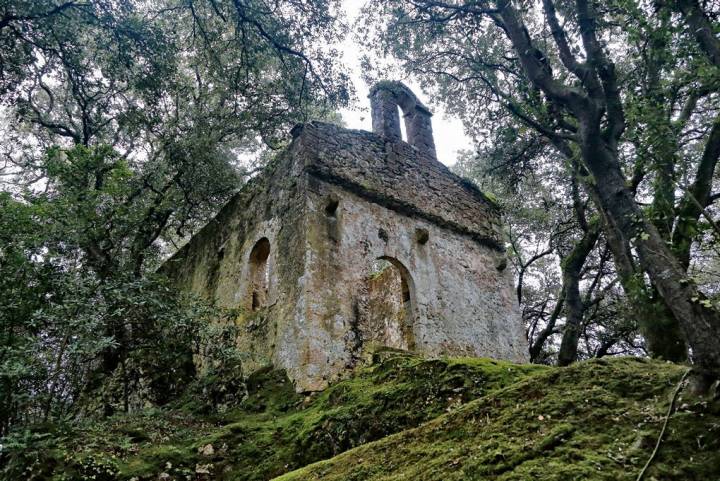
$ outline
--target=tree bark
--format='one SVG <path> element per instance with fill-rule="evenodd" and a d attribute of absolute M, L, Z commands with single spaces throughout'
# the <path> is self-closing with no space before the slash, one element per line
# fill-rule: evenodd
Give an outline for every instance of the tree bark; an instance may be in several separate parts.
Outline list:
<path fill-rule="evenodd" d="M 641 267 L 660 294 L 669 310 L 678 321 L 693 352 L 693 360 L 700 368 L 720 371 L 720 313 L 711 307 L 697 288 L 687 277 L 682 267 L 653 225 L 646 220 L 626 182 L 618 157 L 618 143 L 626 126 L 621 97 L 613 63 L 608 59 L 596 35 L 596 14 L 587 0 L 575 0 L 580 36 L 587 58 L 583 65 L 582 89 L 575 85 L 567 85 L 555 78 L 542 61 L 546 57 L 533 44 L 528 31 L 516 9 L 509 0 L 501 0 L 496 3 L 500 13 L 494 17 L 510 40 L 529 81 L 544 93 L 550 102 L 572 114 L 579 123 L 576 141 L 580 148 L 582 161 L 593 176 L 592 182 L 598 193 L 599 208 L 606 213 L 609 223 L 637 248 Z M 574 66 L 561 57 L 568 70 L 575 72 Z"/>
<path fill-rule="evenodd" d="M 680 12 L 683 16 L 693 35 L 694 35 L 700 47 L 706 54 L 713 65 L 720 67 L 720 41 L 715 36 L 712 23 L 700 6 L 697 0 L 671 0 L 671 4 L 675 10 Z"/>
<path fill-rule="evenodd" d="M 577 360 L 578 343 L 582 327 L 585 308 L 580 292 L 580 286 L 581 272 L 587 258 L 594 247 L 599 236 L 599 227 L 597 223 L 588 228 L 581 239 L 567 256 L 562 260 L 563 284 L 565 295 L 566 322 L 558 355 L 558 365 L 565 366 Z"/>
<path fill-rule="evenodd" d="M 584 161 L 593 175 L 601 206 L 624 237 L 634 242 L 638 252 L 642 269 L 648 276 L 662 297 L 668 309 L 678 321 L 693 352 L 693 360 L 702 368 L 710 370 L 720 370 L 720 316 L 718 312 L 704 303 L 705 298 L 687 277 L 685 271 L 661 237 L 654 225 L 647 221 L 626 184 L 616 154 L 608 149 L 601 140 L 600 132 L 592 125 L 581 125 L 582 137 L 581 147 Z"/>
<path fill-rule="evenodd" d="M 683 362 L 687 360 L 687 344 L 683 333 L 677 320 L 658 294 L 656 289 L 651 286 L 651 292 L 642 280 L 642 271 L 633 261 L 630 243 L 626 237 L 608 217 L 606 213 L 600 208 L 605 238 L 612 253 L 619 281 L 632 308 L 646 343 L 646 347 L 651 356 L 675 362 Z M 592 186 L 589 190 L 591 197 L 596 205 L 600 206 L 601 202 L 596 188 Z"/>

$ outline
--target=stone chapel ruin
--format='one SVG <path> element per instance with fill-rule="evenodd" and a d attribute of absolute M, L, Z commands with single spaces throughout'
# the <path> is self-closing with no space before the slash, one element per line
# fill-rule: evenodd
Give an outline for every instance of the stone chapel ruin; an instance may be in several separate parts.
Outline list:
<path fill-rule="evenodd" d="M 236 308 L 239 331 L 238 345 L 245 354 L 244 369 L 247 373 L 269 365 L 285 369 L 299 391 L 319 390 L 354 364 L 374 345 L 413 350 L 423 355 L 482 356 L 519 361 L 527 360 L 527 346 L 512 286 L 512 274 L 506 267 L 499 209 L 473 185 L 454 174 L 436 159 L 430 111 L 400 82 L 380 82 L 370 91 L 373 133 L 317 122 L 295 126 L 291 145 L 258 176 L 249 181 L 227 206 L 166 264 L 164 270 L 182 288 L 212 299 L 221 307 Z M 404 119 L 407 141 L 402 140 L 399 108 Z"/>

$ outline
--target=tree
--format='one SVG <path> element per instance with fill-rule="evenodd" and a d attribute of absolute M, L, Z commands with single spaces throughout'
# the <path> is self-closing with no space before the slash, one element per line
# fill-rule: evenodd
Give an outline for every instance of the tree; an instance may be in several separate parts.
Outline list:
<path fill-rule="evenodd" d="M 9 283 L 1 286 L 12 308 L 2 314 L 4 341 L 1 377 L 7 410 L 0 414 L 0 431 L 28 420 L 77 413 L 79 398 L 87 408 L 99 397 L 98 411 L 129 410 L 142 385 L 153 373 L 177 369 L 175 385 L 151 390 L 158 403 L 184 385 L 193 368 L 188 362 L 205 318 L 204 307 L 173 292 L 154 271 L 171 249 L 205 222 L 275 150 L 286 144 L 291 126 L 310 117 L 329 116 L 352 95 L 329 42 L 346 28 L 334 15 L 336 1 L 287 2 L 274 6 L 256 0 L 152 1 L 11 0 L 0 5 L 0 99 L 7 107 L 0 177 L 4 189 L 0 217 L 8 221 L 7 242 L 0 253 L 0 275 Z M 25 363 L 29 370 L 21 372 L 14 368 Z M 16 355 L 19 362 L 4 362 Z"/>
<path fill-rule="evenodd" d="M 172 230 L 179 238 L 187 235 L 237 188 L 242 179 L 237 159 L 243 153 L 257 151 L 261 144 L 279 148 L 293 124 L 312 114 L 321 114 L 348 100 L 346 76 L 335 67 L 334 52 L 324 47 L 323 42 L 343 29 L 331 14 L 332 2 L 315 2 L 306 8 L 291 2 L 278 9 L 267 9 L 262 2 L 187 2 L 170 0 L 162 2 L 58 2 L 51 0 L 36 2 L 5 2 L 0 22 L 4 40 L 0 45 L 0 97 L 12 104 L 14 116 L 7 133 L 26 148 L 7 143 L 4 162 L 26 182 L 43 183 L 46 177 L 40 160 L 50 146 L 106 145 L 118 152 L 132 171 L 140 173 L 134 199 L 143 199 L 142 230 L 132 242 L 137 272 L 143 269 L 143 251 Z M 100 248 L 93 253 L 98 268 L 112 271 L 111 253 Z"/>
<path fill-rule="evenodd" d="M 576 360 L 616 353 L 639 353 L 645 347 L 636 340 L 637 325 L 621 308 L 621 295 L 617 288 L 617 277 L 598 223 L 598 216 L 586 199 L 582 199 L 578 181 L 569 177 L 563 164 L 556 161 L 554 151 L 536 142 L 537 138 L 531 130 L 516 130 L 511 126 L 497 124 L 492 128 L 506 131 L 507 135 L 497 135 L 496 142 L 486 144 L 475 155 L 462 157 L 456 168 L 464 175 L 476 181 L 482 189 L 493 193 L 503 209 L 509 242 L 509 257 L 516 271 L 518 300 L 527 330 L 531 362 L 567 364 Z"/>
<path fill-rule="evenodd" d="M 693 360 L 700 369 L 720 370 L 720 313 L 687 273 L 678 250 L 668 245 L 652 215 L 637 202 L 636 194 L 655 194 L 657 209 L 669 212 L 666 202 L 640 182 L 651 176 L 657 185 L 664 185 L 662 166 L 668 159 L 644 159 L 636 144 L 651 147 L 631 133 L 646 129 L 657 117 L 681 118 L 684 106 L 690 111 L 692 126 L 677 125 L 673 136 L 701 148 L 704 154 L 669 161 L 695 180 L 689 188 L 669 176 L 677 190 L 668 199 L 674 208 L 688 201 L 706 210 L 713 196 L 697 198 L 693 193 L 694 185 L 709 184 L 717 162 L 712 131 L 717 121 L 717 93 L 718 70 L 702 41 L 696 41 L 689 15 L 683 14 L 680 22 L 665 5 L 616 2 L 555 2 L 551 0 L 520 5 L 506 0 L 482 2 L 403 1 L 377 0 L 370 7 L 380 12 L 370 22 L 382 46 L 401 60 L 406 71 L 415 73 L 456 111 L 484 122 L 507 116 L 542 136 L 561 156 L 568 167 L 576 163 L 585 191 L 594 203 L 620 278 L 631 301 L 638 303 L 648 297 L 642 293 L 656 290 L 669 317 L 679 326 L 692 351 Z M 640 37 L 668 36 L 668 43 L 654 46 L 663 52 L 659 86 L 673 102 L 660 114 L 652 115 L 652 119 L 635 117 L 638 99 L 650 98 L 638 90 L 646 77 L 652 75 L 652 57 Z M 674 232 L 681 223 L 673 215 L 672 227 Z M 692 216 L 684 221 L 696 225 L 698 218 Z"/>

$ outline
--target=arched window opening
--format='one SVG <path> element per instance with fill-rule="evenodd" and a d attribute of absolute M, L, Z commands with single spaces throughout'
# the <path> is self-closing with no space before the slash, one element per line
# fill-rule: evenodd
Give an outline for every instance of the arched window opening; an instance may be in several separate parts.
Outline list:
<path fill-rule="evenodd" d="M 400 105 L 397 105 L 397 109 L 399 117 L 401 120 L 399 123 L 400 132 L 400 136 L 401 140 L 405 142 L 409 142 L 408 137 L 405 115 Z"/>
<path fill-rule="evenodd" d="M 250 266 L 249 272 L 250 298 L 250 307 L 253 312 L 267 305 L 269 282 L 269 267 L 268 260 L 270 252 L 270 243 L 268 239 L 264 237 L 257 241 L 250 254 L 249 260 Z"/>
<path fill-rule="evenodd" d="M 414 308 L 412 297 L 413 284 L 408 270 L 396 259 L 388 257 L 383 257 L 374 261 L 371 266 L 367 284 L 367 293 L 365 305 L 365 318 L 362 323 L 362 328 L 364 341 L 373 344 L 402 349 L 414 349 L 414 338 L 412 321 Z"/>
<path fill-rule="evenodd" d="M 337 217 L 337 212 L 339 204 L 339 200 L 334 198 L 330 198 L 332 199 L 329 199 L 325 206 L 324 212 L 325 211 L 326 216 L 334 218 Z"/>

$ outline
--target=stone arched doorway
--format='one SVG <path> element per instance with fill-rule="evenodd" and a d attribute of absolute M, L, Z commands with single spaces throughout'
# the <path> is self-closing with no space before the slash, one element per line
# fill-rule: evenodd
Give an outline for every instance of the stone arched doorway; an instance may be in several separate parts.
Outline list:
<path fill-rule="evenodd" d="M 364 345 L 386 346 L 394 348 L 410 350 L 414 349 L 415 343 L 413 330 L 414 310 L 414 286 L 412 278 L 406 267 L 397 259 L 390 257 L 380 257 L 374 261 L 369 270 L 364 289 L 361 302 L 360 323 L 359 327 Z"/>

